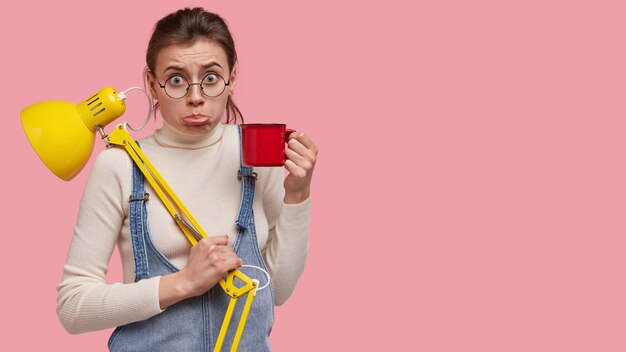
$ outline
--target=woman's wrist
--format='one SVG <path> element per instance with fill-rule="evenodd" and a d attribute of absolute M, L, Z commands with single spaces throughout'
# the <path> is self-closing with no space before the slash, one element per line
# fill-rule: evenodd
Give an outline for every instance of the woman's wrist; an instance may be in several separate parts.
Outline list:
<path fill-rule="evenodd" d="M 159 303 L 161 309 L 165 309 L 168 307 L 193 295 L 189 286 L 182 277 L 180 271 L 178 272 L 162 276 L 160 280 L 159 291 Z"/>
<path fill-rule="evenodd" d="M 310 195 L 310 190 L 304 190 L 306 191 L 296 192 L 286 192 L 284 198 L 284 203 L 287 204 L 298 204 L 304 202 Z"/>

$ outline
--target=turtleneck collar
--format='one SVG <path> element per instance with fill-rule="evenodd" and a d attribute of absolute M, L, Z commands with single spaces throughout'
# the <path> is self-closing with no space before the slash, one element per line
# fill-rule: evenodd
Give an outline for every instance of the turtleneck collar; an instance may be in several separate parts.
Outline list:
<path fill-rule="evenodd" d="M 164 121 L 163 122 L 163 127 L 154 133 L 154 138 L 160 146 L 187 149 L 198 149 L 211 146 L 217 143 L 221 140 L 224 130 L 224 126 L 221 122 L 212 130 L 208 134 L 193 136 L 195 135 L 186 135 L 176 130 Z"/>

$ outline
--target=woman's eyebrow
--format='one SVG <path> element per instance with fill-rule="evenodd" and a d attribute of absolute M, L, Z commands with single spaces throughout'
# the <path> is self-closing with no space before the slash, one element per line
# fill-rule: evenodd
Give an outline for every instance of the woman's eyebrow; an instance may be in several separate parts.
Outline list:
<path fill-rule="evenodd" d="M 184 65 L 179 65 L 171 64 L 173 65 L 169 65 L 163 70 L 163 74 L 169 70 L 186 71 L 186 69 Z M 223 68 L 219 63 L 215 62 L 210 62 L 205 64 L 201 66 L 205 69 L 210 68 L 214 66 L 216 66 L 223 70 Z"/>
<path fill-rule="evenodd" d="M 185 71 L 185 67 L 181 65 L 168 65 L 163 71 L 163 73 L 167 72 L 168 70 L 172 70 Z"/>
<path fill-rule="evenodd" d="M 223 70 L 223 68 L 219 63 L 215 62 L 210 62 L 202 65 L 204 69 L 209 68 L 215 66 L 217 66 L 221 69 Z"/>

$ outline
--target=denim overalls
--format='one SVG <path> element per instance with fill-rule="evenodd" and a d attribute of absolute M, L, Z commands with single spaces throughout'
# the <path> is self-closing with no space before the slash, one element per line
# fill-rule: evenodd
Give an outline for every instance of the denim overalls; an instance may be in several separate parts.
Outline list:
<path fill-rule="evenodd" d="M 230 298 L 218 284 L 205 294 L 184 300 L 169 307 L 161 313 L 148 319 L 118 327 L 111 336 L 108 344 L 110 351 L 194 351 L 213 351 Z M 147 216 L 144 186 L 144 177 L 138 167 L 133 164 L 133 192 L 131 198 L 129 216 L 136 277 L 135 281 L 160 275 L 166 275 L 179 270 L 159 251 L 151 240 Z M 238 233 L 233 246 L 234 250 L 245 264 L 254 265 L 267 270 L 259 248 L 255 229 L 253 207 L 255 180 L 251 167 L 244 167 L 240 160 L 240 174 L 233 173 L 233 177 L 241 176 L 242 190 L 242 198 L 237 221 Z M 274 310 L 273 288 L 271 282 L 268 287 L 256 293 L 240 342 L 238 351 L 270 351 L 269 336 L 273 322 Z M 245 296 L 238 300 L 222 349 L 229 352 L 245 300 Z M 266 279 L 260 270 L 249 268 L 239 268 L 247 275 L 260 281 L 260 286 L 265 285 Z M 241 130 L 238 137 L 241 141 Z"/>

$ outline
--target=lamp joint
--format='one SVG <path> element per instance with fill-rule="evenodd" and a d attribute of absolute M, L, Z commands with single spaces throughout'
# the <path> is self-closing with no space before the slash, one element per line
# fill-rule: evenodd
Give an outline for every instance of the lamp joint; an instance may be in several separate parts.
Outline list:
<path fill-rule="evenodd" d="M 105 139 L 107 136 L 103 129 L 103 126 L 99 124 L 97 124 L 96 123 L 95 128 L 101 135 L 101 139 Z M 109 139 L 108 139 L 109 141 L 111 140 Z"/>

